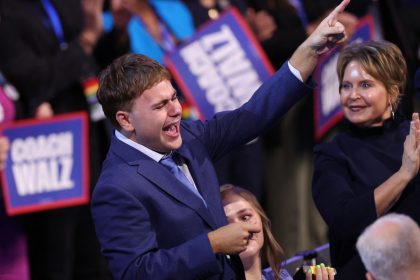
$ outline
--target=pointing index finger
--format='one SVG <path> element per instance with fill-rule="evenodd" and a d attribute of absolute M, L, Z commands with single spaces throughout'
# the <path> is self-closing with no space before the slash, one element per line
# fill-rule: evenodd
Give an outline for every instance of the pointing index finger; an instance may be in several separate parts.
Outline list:
<path fill-rule="evenodd" d="M 350 2 L 350 0 L 343 0 L 330 14 L 327 19 L 327 22 L 330 27 L 335 25 L 335 24 L 337 21 L 337 17 L 339 13 L 343 12 L 346 7 Z"/>

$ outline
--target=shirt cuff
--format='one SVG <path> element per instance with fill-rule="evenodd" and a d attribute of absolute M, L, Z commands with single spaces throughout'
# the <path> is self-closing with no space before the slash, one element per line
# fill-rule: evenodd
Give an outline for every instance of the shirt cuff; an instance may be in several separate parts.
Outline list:
<path fill-rule="evenodd" d="M 291 65 L 289 61 L 288 60 L 288 65 L 289 69 L 295 77 L 299 79 L 302 83 L 303 81 L 303 79 L 299 71 Z"/>

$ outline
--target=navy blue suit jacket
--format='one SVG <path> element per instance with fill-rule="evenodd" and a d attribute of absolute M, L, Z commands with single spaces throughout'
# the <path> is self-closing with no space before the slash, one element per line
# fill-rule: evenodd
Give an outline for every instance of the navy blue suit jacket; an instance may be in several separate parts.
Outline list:
<path fill-rule="evenodd" d="M 214 255 L 207 236 L 207 233 L 227 224 L 220 197 L 219 186 L 212 161 L 216 160 L 235 148 L 255 138 L 282 116 L 290 107 L 311 90 L 294 76 L 286 64 L 261 87 L 246 104 L 237 110 L 216 114 L 214 118 L 204 122 L 198 121 L 181 123 L 181 132 L 183 143 L 178 152 L 184 157 L 195 182 L 207 205 L 207 209 L 202 201 L 184 186 L 163 166 L 142 153 L 114 137 L 98 183 L 95 188 L 92 199 L 92 213 L 100 243 L 114 277 L 118 279 L 239 279 L 243 278 L 242 264 L 235 263 L 237 256 Z"/>

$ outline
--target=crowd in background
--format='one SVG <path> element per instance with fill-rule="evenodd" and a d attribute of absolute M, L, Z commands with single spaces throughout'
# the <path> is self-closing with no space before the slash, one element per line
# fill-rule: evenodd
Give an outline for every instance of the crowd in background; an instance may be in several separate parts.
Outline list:
<path fill-rule="evenodd" d="M 340 1 L 330 0 L 315 1 L 283 0 L 121 0 L 1 0 L 0 41 L 0 70 L 4 76 L 19 91 L 19 99 L 14 100 L 17 119 L 32 118 L 45 118 L 64 113 L 82 111 L 92 114 L 92 108 L 85 95 L 84 80 L 95 76 L 114 59 L 128 52 L 144 54 L 162 63 L 164 55 L 192 36 L 201 25 L 217 18 L 225 9 L 236 7 L 248 23 L 272 64 L 277 69 L 285 62 L 325 16 Z M 282 246 L 287 258 L 299 251 L 312 248 L 327 242 L 327 229 L 312 201 L 311 190 L 314 139 L 313 100 L 309 95 L 299 103 L 273 128 L 262 137 L 254 140 L 216 163 L 220 184 L 230 183 L 247 189 L 254 194 L 272 221 L 273 234 Z M 23 258 L 27 255 L 28 263 L 26 277 L 33 279 L 110 279 L 105 260 L 101 256 L 90 216 L 89 205 L 85 205 L 24 215 L 20 217 L 8 218 L 1 214 L 1 228 L 13 228 L 9 235 L 19 234 L 15 241 Z M 420 8 L 417 0 L 401 0 L 398 5 L 392 0 L 362 0 L 351 2 L 340 20 L 346 27 L 348 35 L 353 33 L 359 19 L 368 14 L 375 16 L 377 31 L 381 37 L 398 45 L 402 51 L 408 66 L 407 84 L 398 114 L 410 116 L 420 98 L 414 87 L 414 73 L 420 65 L 420 25 L 417 18 Z M 104 118 L 92 118 L 89 125 L 90 187 L 94 186 L 109 144 L 111 128 Z M 9 240 L 2 236 L 1 242 L 10 244 Z M 193 109 L 186 99 L 185 108 Z M 326 138 L 341 128 L 337 126 Z"/>

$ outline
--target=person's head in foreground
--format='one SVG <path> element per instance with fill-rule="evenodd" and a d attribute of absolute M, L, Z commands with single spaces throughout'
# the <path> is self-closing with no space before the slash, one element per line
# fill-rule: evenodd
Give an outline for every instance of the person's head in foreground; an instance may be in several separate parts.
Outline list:
<path fill-rule="evenodd" d="M 260 232 L 256 233 L 249 237 L 249 242 L 246 249 L 239 254 L 244 267 L 247 280 L 261 279 L 261 268 L 262 256 L 264 256 L 273 272 L 276 280 L 280 279 L 280 267 L 283 256 L 283 250 L 274 237 L 271 231 L 271 222 L 256 198 L 251 192 L 240 187 L 229 184 L 221 186 L 220 190 L 225 213 L 229 223 L 252 223 L 260 226 Z M 330 280 L 334 279 L 335 270 L 317 266 L 316 271 L 317 279 L 322 280 Z M 306 273 L 306 279 L 312 279 L 312 272 Z"/>
<path fill-rule="evenodd" d="M 180 132 L 180 124 L 182 109 L 175 90 L 170 82 L 171 76 L 167 69 L 155 61 L 143 55 L 133 54 L 127 54 L 117 59 L 100 74 L 100 85 L 97 95 L 105 114 L 116 129 L 128 138 L 153 150 L 161 153 L 165 153 L 179 148 L 182 143 Z"/>
<path fill-rule="evenodd" d="M 358 239 L 356 247 L 367 270 L 366 278 L 369 280 L 413 280 L 420 279 L 420 230 L 417 224 L 408 216 L 401 214 L 396 214 L 392 213 L 381 217 L 368 227 L 365 230 Z"/>
<path fill-rule="evenodd" d="M 393 44 L 388 42 L 381 42 L 367 41 L 369 42 L 353 43 L 345 47 L 340 53 L 337 65 L 337 71 L 340 87 L 340 99 L 344 114 L 347 119 L 356 126 L 365 127 L 383 126 L 384 121 L 392 117 L 397 108 L 402 93 L 405 86 L 407 69 L 405 60 L 399 48 Z"/>

